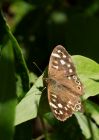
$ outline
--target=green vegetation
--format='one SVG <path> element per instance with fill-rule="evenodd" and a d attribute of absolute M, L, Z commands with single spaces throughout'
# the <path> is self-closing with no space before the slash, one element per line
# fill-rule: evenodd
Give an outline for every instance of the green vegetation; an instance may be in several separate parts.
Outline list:
<path fill-rule="evenodd" d="M 0 140 L 99 140 L 99 66 L 98 62 L 99 52 L 99 35 L 99 4 L 98 0 L 89 2 L 84 0 L 76 1 L 68 1 L 62 0 L 54 1 L 56 0 L 46 1 L 37 0 L 31 1 L 17 0 L 13 1 L 9 0 L 7 1 L 1 1 L 0 4 L 1 8 L 0 15 Z M 78 74 L 84 86 L 84 95 L 82 96 L 82 100 L 84 108 L 84 112 L 82 113 L 78 112 L 64 122 L 61 122 L 55 119 L 49 107 L 47 97 L 47 91 L 44 87 L 43 82 L 43 77 L 45 72 L 48 65 L 50 55 L 53 48 L 60 43 L 65 46 L 68 51 L 72 56 L 73 61 L 77 70 L 77 74 Z M 41 73 L 34 64 L 34 63 L 43 71 Z"/>

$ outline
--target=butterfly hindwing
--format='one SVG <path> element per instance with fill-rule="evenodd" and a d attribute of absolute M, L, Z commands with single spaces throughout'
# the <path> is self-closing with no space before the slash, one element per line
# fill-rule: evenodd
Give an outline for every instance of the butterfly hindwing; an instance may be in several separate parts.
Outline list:
<path fill-rule="evenodd" d="M 60 85 L 60 84 L 53 80 L 50 80 L 52 81 L 48 83 L 48 98 L 51 109 L 55 117 L 59 120 L 63 121 L 70 117 L 75 111 L 81 111 L 82 109 L 81 102 L 79 96 L 77 96 L 71 92 L 68 88 L 63 86 L 64 85 Z"/>

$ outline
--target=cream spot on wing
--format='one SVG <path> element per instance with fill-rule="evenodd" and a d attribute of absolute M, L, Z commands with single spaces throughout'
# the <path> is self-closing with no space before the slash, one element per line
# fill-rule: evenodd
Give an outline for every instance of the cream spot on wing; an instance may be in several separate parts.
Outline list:
<path fill-rule="evenodd" d="M 62 57 L 65 58 L 66 58 L 66 55 L 60 50 L 57 51 L 57 52 L 62 54 Z"/>
<path fill-rule="evenodd" d="M 78 84 L 79 85 L 81 85 L 80 80 Z"/>
<path fill-rule="evenodd" d="M 75 107 L 74 107 L 76 111 L 80 110 L 81 109 L 81 105 L 79 104 L 75 104 Z"/>
<path fill-rule="evenodd" d="M 67 107 L 64 107 L 65 110 L 68 110 Z"/>
<path fill-rule="evenodd" d="M 54 57 L 61 58 L 59 54 L 55 53 L 52 53 L 53 58 Z"/>
<path fill-rule="evenodd" d="M 68 69 L 70 67 L 72 66 L 69 64 L 67 64 Z"/>
<path fill-rule="evenodd" d="M 57 114 L 59 113 L 55 110 L 54 109 L 55 114 Z"/>
<path fill-rule="evenodd" d="M 63 106 L 60 102 L 58 105 L 59 108 L 63 108 Z"/>
<path fill-rule="evenodd" d="M 56 105 L 51 102 L 49 102 L 50 106 L 54 108 L 58 108 Z"/>
<path fill-rule="evenodd" d="M 61 50 L 56 51 L 59 53 L 61 53 Z"/>
<path fill-rule="evenodd" d="M 52 101 L 55 102 L 56 102 L 56 99 L 52 98 Z"/>
<path fill-rule="evenodd" d="M 63 58 L 66 58 L 66 55 L 63 54 Z"/>
<path fill-rule="evenodd" d="M 69 72 L 72 73 L 74 71 L 71 69 L 69 69 Z"/>
<path fill-rule="evenodd" d="M 71 80 L 71 77 L 70 76 L 66 77 L 70 80 Z"/>
<path fill-rule="evenodd" d="M 75 110 L 75 108 L 71 106 L 71 108 L 74 112 Z"/>
<path fill-rule="evenodd" d="M 54 60 L 53 63 L 58 64 L 58 61 Z"/>
<path fill-rule="evenodd" d="M 71 62 L 72 62 L 71 58 L 69 58 L 68 61 Z"/>
<path fill-rule="evenodd" d="M 58 69 L 58 66 L 52 65 L 53 68 Z"/>
<path fill-rule="evenodd" d="M 51 97 L 52 95 L 55 99 L 56 98 L 58 97 L 54 94 L 51 94 Z"/>
<path fill-rule="evenodd" d="M 70 101 L 67 102 L 70 104 L 72 104 L 72 102 Z"/>
<path fill-rule="evenodd" d="M 64 113 L 60 110 L 59 113 L 62 114 Z"/>
<path fill-rule="evenodd" d="M 74 81 L 79 85 L 80 85 L 80 82 L 77 80 Z"/>
<path fill-rule="evenodd" d="M 69 104 L 67 104 L 67 107 L 70 108 Z"/>
<path fill-rule="evenodd" d="M 60 61 L 63 66 L 65 63 L 65 61 L 61 59 Z"/>
<path fill-rule="evenodd" d="M 73 77 L 72 75 L 73 79 L 77 79 L 77 78 L 74 74 Z"/>

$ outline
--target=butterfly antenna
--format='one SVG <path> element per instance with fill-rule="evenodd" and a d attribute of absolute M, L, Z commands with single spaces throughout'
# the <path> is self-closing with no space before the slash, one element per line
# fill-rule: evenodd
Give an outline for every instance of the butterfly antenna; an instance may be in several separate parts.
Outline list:
<path fill-rule="evenodd" d="M 40 72 L 42 74 L 43 73 L 41 69 L 39 68 L 35 62 L 33 62 L 33 63 Z"/>
<path fill-rule="evenodd" d="M 40 91 L 43 92 L 44 92 L 47 87 L 45 87 Z M 37 93 L 34 95 L 41 95 L 41 93 Z"/>

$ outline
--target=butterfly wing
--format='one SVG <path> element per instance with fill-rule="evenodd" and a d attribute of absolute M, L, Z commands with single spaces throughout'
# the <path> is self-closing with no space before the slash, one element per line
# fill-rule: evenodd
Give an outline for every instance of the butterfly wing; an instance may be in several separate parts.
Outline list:
<path fill-rule="evenodd" d="M 49 71 L 48 72 L 50 76 L 56 75 L 56 72 L 62 73 L 64 70 L 65 75 L 70 76 L 68 75 L 72 75 L 76 73 L 75 68 L 73 64 L 70 56 L 64 47 L 60 45 L 59 45 L 57 46 L 56 46 L 52 52 L 49 63 Z M 72 66 L 72 70 L 71 68 Z"/>
<path fill-rule="evenodd" d="M 56 118 L 62 121 L 66 120 L 66 118 L 70 117 L 74 112 L 79 110 L 80 111 L 82 110 L 82 106 L 81 104 L 80 97 L 79 96 L 83 94 L 83 88 L 82 84 L 77 76 L 74 64 L 73 63 L 70 56 L 66 50 L 65 49 L 65 48 L 60 45 L 59 45 L 57 46 L 56 46 L 51 55 L 49 63 L 48 74 L 49 79 L 48 86 L 48 98 L 50 106 Z"/>
<path fill-rule="evenodd" d="M 55 47 L 51 55 L 49 63 L 48 74 L 48 76 L 51 80 L 51 78 L 57 81 L 61 84 L 65 85 L 69 88 L 73 87 L 72 88 L 72 90 L 75 91 L 75 94 L 80 95 L 84 94 L 83 93 L 83 86 L 78 77 L 76 73 L 75 67 L 72 61 L 71 57 L 63 46 L 59 45 Z"/>
<path fill-rule="evenodd" d="M 55 81 L 51 79 L 51 80 L 48 84 L 48 98 L 51 109 L 54 115 L 58 120 L 63 121 L 64 121 L 71 116 L 72 116 L 72 114 L 76 111 L 82 111 L 82 107 L 80 98 L 74 94 L 73 93 L 73 92 L 66 87 L 65 87 L 62 85 L 61 85 Z"/>

